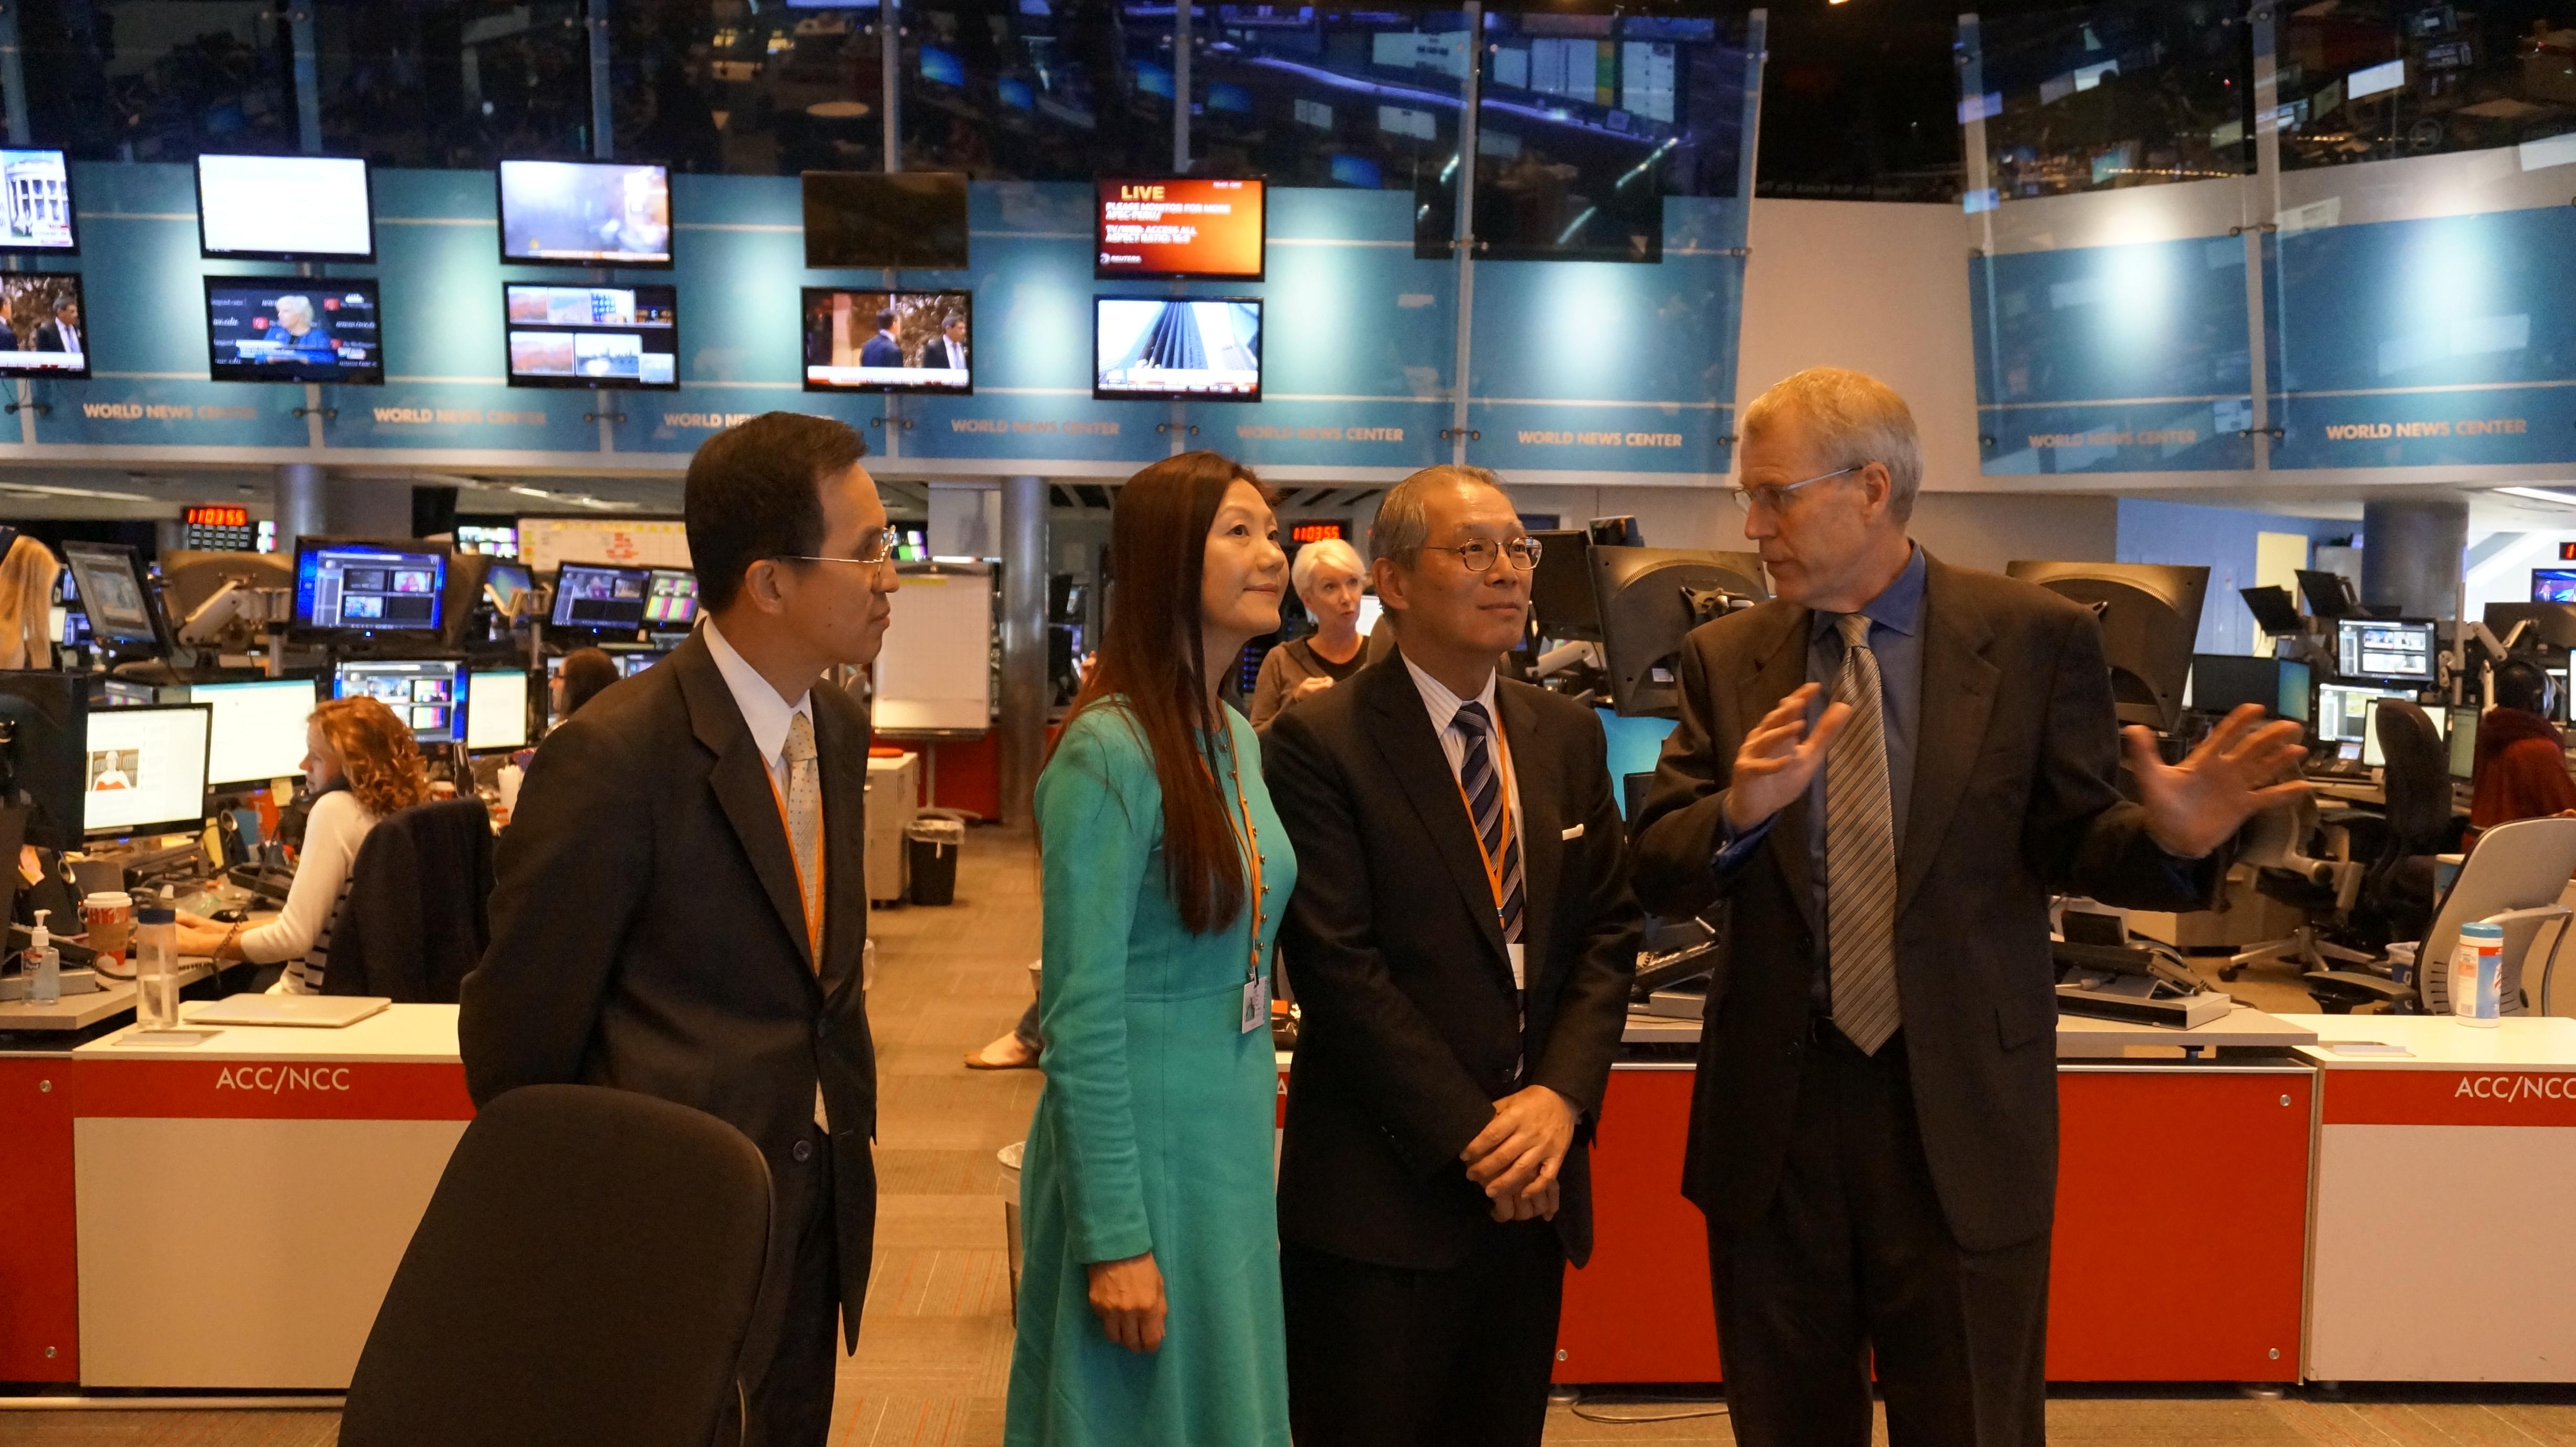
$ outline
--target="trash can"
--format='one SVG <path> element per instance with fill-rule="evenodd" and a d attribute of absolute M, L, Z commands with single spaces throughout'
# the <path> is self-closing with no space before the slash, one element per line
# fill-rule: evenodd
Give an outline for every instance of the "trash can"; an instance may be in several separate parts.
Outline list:
<path fill-rule="evenodd" d="M 958 860 L 965 833 L 964 823 L 958 819 L 920 818 L 905 828 L 909 870 L 909 898 L 914 905 L 941 906 L 953 904 Z"/>

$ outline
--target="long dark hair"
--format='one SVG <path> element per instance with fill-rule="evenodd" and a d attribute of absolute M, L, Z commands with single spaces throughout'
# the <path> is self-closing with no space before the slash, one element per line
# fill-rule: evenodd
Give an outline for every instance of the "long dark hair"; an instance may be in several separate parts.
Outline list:
<path fill-rule="evenodd" d="M 1121 488 L 1113 511 L 1110 558 L 1115 578 L 1102 645 L 1066 725 L 1090 708 L 1118 698 L 1151 752 L 1162 797 L 1167 888 L 1181 922 L 1192 934 L 1211 934 L 1240 916 L 1247 888 L 1228 801 L 1200 739 L 1215 737 L 1225 723 L 1210 703 L 1204 665 L 1202 595 L 1207 535 L 1226 493 L 1237 480 L 1266 491 L 1253 471 L 1212 450 L 1178 455 L 1140 470 Z"/>

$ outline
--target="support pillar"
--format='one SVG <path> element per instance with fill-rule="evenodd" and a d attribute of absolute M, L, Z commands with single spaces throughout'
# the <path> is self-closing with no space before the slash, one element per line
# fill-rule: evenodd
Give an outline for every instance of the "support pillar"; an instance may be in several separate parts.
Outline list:
<path fill-rule="evenodd" d="M 327 476 L 322 466 L 308 463 L 289 463 L 277 467 L 275 485 L 275 527 L 277 552 L 291 557 L 298 537 L 327 535 Z"/>
<path fill-rule="evenodd" d="M 1029 819 L 1035 783 L 1042 759 L 1050 700 L 1047 673 L 1047 605 L 1051 572 L 1048 532 L 1049 488 L 1043 477 L 1015 476 L 1003 479 L 1001 490 L 1001 553 L 1002 557 L 1001 662 L 998 755 L 1004 821 L 1015 825 Z"/>
<path fill-rule="evenodd" d="M 2455 499 L 2366 501 L 2364 507 L 2361 595 L 2365 607 L 2397 609 L 2404 618 L 2456 619 L 2464 575 L 2468 514 L 2467 502 Z"/>

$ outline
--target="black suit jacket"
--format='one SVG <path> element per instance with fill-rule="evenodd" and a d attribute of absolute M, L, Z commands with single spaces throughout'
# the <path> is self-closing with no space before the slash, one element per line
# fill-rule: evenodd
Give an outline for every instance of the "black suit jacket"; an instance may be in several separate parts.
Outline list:
<path fill-rule="evenodd" d="M 846 692 L 819 682 L 810 695 L 822 772 L 827 900 L 821 969 L 813 967 L 791 853 L 764 762 L 702 635 L 693 635 L 661 665 L 609 688 L 543 741 L 499 849 L 490 949 L 462 987 L 460 1029 L 468 1087 L 478 1104 L 522 1084 L 572 1082 L 626 1088 L 692 1106 L 734 1124 L 764 1152 L 776 1187 L 771 1259 L 792 1258 L 803 1205 L 818 1188 L 833 1192 L 844 1327 L 854 1345 L 872 1249 L 876 1194 L 870 1145 L 877 1113 L 874 1058 L 863 985 L 866 715 Z M 812 1128 L 818 1079 L 832 1125 L 827 1161 L 794 1158 Z"/>
<path fill-rule="evenodd" d="M 1896 969 L 1915 1110 L 1936 1189 L 1953 1236 L 1969 1250 L 1993 1250 L 2044 1234 L 2052 1223 L 2057 1141 L 2054 977 L 2045 915 L 2052 892 L 2082 892 L 2116 904 L 2168 909 L 2198 907 L 2211 867 L 2172 860 L 2145 832 L 2143 811 L 2116 791 L 2118 733 L 2099 629 L 2090 612 L 2032 585 L 1930 561 L 1926 582 L 1920 727 L 1905 837 L 1899 842 Z M 1777 601 L 1700 626 L 1681 654 L 1681 713 L 1637 822 L 1637 889 L 1650 908 L 1672 916 L 1727 903 L 1725 962 L 1709 993 L 1685 1169 L 1685 1193 L 1725 1229 L 1759 1222 L 1776 1190 L 1794 1119 L 1820 920 L 1812 917 L 1808 803 L 1803 796 L 1777 816 L 1764 843 L 1725 880 L 1712 872 L 1730 767 L 1746 731 L 1805 679 L 1811 611 Z"/>
<path fill-rule="evenodd" d="M 922 354 L 922 368 L 947 369 L 958 365 L 951 360 L 949 347 L 944 338 L 935 338 L 926 344 Z"/>
<path fill-rule="evenodd" d="M 1527 1058 L 1525 1083 L 1550 1086 L 1584 1113 L 1562 1171 L 1557 1228 L 1570 1260 L 1580 1266 L 1591 1251 L 1588 1145 L 1624 1025 L 1641 919 L 1628 886 L 1623 828 L 1610 792 L 1603 730 L 1587 709 L 1540 689 L 1502 680 L 1496 699 L 1524 814 L 1526 1032 L 1517 1029 L 1510 967 L 1473 827 L 1417 687 L 1397 654 L 1276 718 L 1265 738 L 1266 781 L 1298 855 L 1299 879 L 1282 928 L 1282 957 L 1304 1016 L 1291 1074 L 1280 1173 L 1279 1215 L 1282 1238 L 1367 1263 L 1439 1269 L 1464 1260 L 1491 1208 L 1457 1157 L 1493 1116 L 1492 1101 L 1515 1091 L 1514 1061 Z"/>

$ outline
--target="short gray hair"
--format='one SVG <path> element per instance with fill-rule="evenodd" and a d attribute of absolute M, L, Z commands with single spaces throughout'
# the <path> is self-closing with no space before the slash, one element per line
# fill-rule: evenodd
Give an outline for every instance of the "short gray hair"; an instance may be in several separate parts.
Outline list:
<path fill-rule="evenodd" d="M 1899 524 L 1909 520 L 1923 473 L 1918 431 L 1907 404 L 1892 388 L 1864 372 L 1821 366 L 1803 370 L 1774 384 L 1745 408 L 1739 430 L 1748 438 L 1765 431 L 1785 414 L 1802 421 L 1822 463 L 1838 468 L 1853 468 L 1872 461 L 1883 463 L 1890 476 L 1890 510 Z"/>
<path fill-rule="evenodd" d="M 1356 549 L 1348 542 L 1339 538 L 1325 538 L 1305 543 L 1301 546 L 1291 567 L 1291 584 L 1301 598 L 1308 592 L 1317 571 L 1326 566 L 1342 567 L 1365 584 L 1369 572 Z"/>
<path fill-rule="evenodd" d="M 1486 487 L 1509 497 L 1498 476 L 1488 469 L 1462 464 L 1442 464 L 1419 470 L 1396 484 L 1382 499 L 1370 532 L 1371 553 L 1374 558 L 1396 558 L 1418 551 L 1428 543 L 1428 501 L 1436 490 L 1461 485 Z"/>

